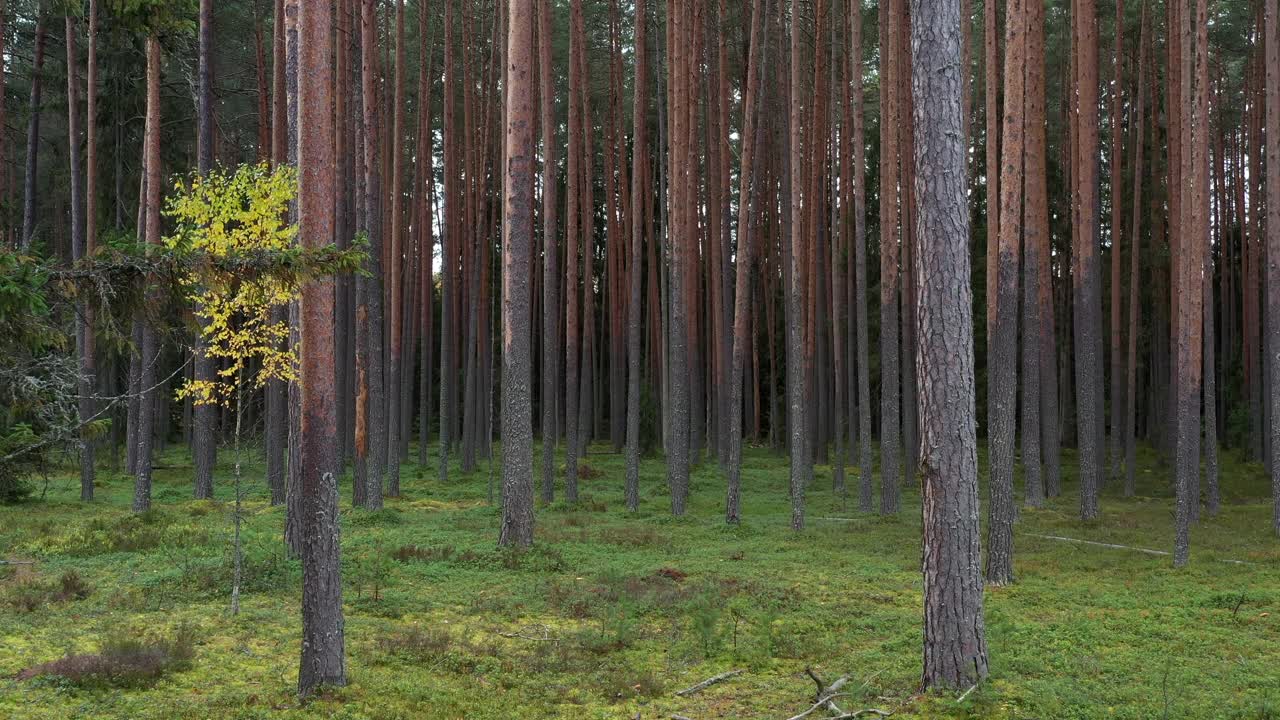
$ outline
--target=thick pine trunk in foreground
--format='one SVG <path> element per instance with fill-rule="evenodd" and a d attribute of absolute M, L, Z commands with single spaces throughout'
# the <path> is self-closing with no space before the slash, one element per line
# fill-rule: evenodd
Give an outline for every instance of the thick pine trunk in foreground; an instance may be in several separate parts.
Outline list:
<path fill-rule="evenodd" d="M 915 162 L 916 167 L 919 300 L 921 465 L 923 510 L 924 648 L 924 687 L 966 688 L 985 679 L 988 670 L 980 557 L 975 391 L 964 133 L 961 125 L 960 32 L 959 0 L 913 0 L 914 118 L 917 135 Z"/>
<path fill-rule="evenodd" d="M 336 408 L 335 344 L 334 329 L 335 283 L 331 276 L 313 279 L 303 286 L 300 306 L 301 334 L 305 339 L 300 348 L 301 413 L 299 495 L 302 572 L 302 648 L 298 682 L 299 694 L 307 698 L 321 686 L 346 684 L 340 555 L 337 477 L 340 469 Z M 331 51 L 332 47 L 330 7 L 324 3 L 302 2 L 299 11 L 299 72 L 309 80 L 299 86 L 299 195 L 300 238 L 306 247 L 319 248 L 332 243 L 334 228 L 334 168 Z"/>
<path fill-rule="evenodd" d="M 533 229 L 534 177 L 533 0 L 508 0 L 508 71 L 506 78 L 505 166 L 503 216 L 502 291 L 502 457 L 502 515 L 499 545 L 523 547 L 533 544 L 534 508 L 532 453 L 531 256 Z"/>

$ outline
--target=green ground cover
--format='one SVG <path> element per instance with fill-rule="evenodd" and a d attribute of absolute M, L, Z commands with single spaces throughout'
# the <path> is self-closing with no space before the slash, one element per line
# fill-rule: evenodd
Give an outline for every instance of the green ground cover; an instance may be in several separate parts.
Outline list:
<path fill-rule="evenodd" d="M 1041 510 L 1023 510 L 1016 528 L 1016 586 L 987 591 L 986 617 L 992 679 L 966 695 L 919 695 L 921 626 L 919 492 L 908 487 L 899 518 L 866 517 L 831 492 L 830 467 L 820 466 L 808 495 L 809 528 L 790 531 L 786 461 L 761 448 L 745 452 L 743 525 L 731 529 L 722 522 L 723 482 L 714 461 L 696 468 L 687 517 L 669 517 L 663 465 L 653 458 L 642 466 L 642 510 L 631 516 L 623 509 L 623 458 L 595 446 L 578 507 L 558 503 L 538 509 L 537 548 L 522 554 L 495 549 L 498 511 L 487 502 L 491 479 L 486 467 L 444 485 L 412 463 L 402 469 L 404 495 L 378 513 L 350 509 L 344 495 L 342 538 L 350 685 L 302 707 L 294 697 L 299 646 L 300 564 L 287 558 L 281 544 L 282 509 L 269 507 L 259 467 L 250 467 L 244 595 L 239 616 L 228 615 L 231 573 L 229 464 L 219 470 L 218 502 L 190 501 L 189 459 L 171 450 L 158 462 L 153 512 L 130 514 L 131 479 L 103 470 L 96 502 L 81 505 L 71 469 L 50 478 L 43 499 L 0 509 L 0 558 L 35 564 L 0 566 L 0 718 L 670 718 L 787 718 L 809 707 L 814 691 L 806 666 L 829 681 L 847 674 L 845 710 L 876 707 L 901 718 L 1280 718 L 1280 542 L 1270 533 L 1270 486 L 1260 466 L 1223 458 L 1223 513 L 1194 527 L 1192 564 L 1175 572 L 1168 557 L 1042 538 L 1051 535 L 1164 550 L 1172 548 L 1170 474 L 1149 451 L 1141 454 L 1139 498 L 1125 499 L 1108 486 L 1099 522 L 1078 521 L 1073 456 L 1067 455 L 1065 493 Z M 90 681 L 37 675 L 40 665 L 106 648 L 154 659 L 155 673 Z M 673 693 L 723 671 L 741 668 L 745 673 L 687 698 Z M 157 639 L 171 656 L 146 655 Z"/>

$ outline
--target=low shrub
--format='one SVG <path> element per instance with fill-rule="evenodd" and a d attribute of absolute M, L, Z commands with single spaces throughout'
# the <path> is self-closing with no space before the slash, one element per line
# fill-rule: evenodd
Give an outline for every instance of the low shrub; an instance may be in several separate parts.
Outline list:
<path fill-rule="evenodd" d="M 91 595 L 92 589 L 88 582 L 74 570 L 66 570 L 56 582 L 50 583 L 31 578 L 25 579 L 15 584 L 10 590 L 6 599 L 8 604 L 20 612 L 34 612 L 48 604 L 81 600 Z"/>
<path fill-rule="evenodd" d="M 28 680 L 39 677 L 56 677 L 74 685 L 85 687 L 138 687 L 151 685 L 168 673 L 189 669 L 194 659 L 194 635 L 190 629 L 182 627 L 171 636 L 142 638 L 124 633 L 109 636 L 102 641 L 100 651 L 95 654 L 76 654 L 29 668 L 18 674 L 18 680 Z"/>

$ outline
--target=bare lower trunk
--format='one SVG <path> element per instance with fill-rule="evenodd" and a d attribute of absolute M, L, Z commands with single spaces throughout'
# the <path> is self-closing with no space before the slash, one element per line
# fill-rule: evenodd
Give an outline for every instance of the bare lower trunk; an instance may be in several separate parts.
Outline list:
<path fill-rule="evenodd" d="M 81 167 L 78 96 L 79 89 L 77 40 L 77 24 L 75 18 L 68 16 L 65 21 L 67 64 L 67 87 L 69 154 L 71 193 L 71 246 L 73 260 L 78 261 L 86 257 L 88 250 L 84 226 L 84 202 L 81 183 L 83 171 Z M 93 327 L 88 303 L 79 302 L 77 311 L 75 343 L 79 364 L 77 391 L 78 420 L 81 428 L 80 439 L 81 501 L 92 500 L 94 492 L 94 447 L 89 425 L 94 413 L 94 388 Z"/>
<path fill-rule="evenodd" d="M 1277 9 L 1274 4 L 1268 4 L 1265 11 L 1266 95 L 1266 148 L 1270 158 L 1280 157 L 1280 24 L 1277 20 Z M 1280 258 L 1280 163 L 1273 162 L 1266 165 L 1266 227 L 1265 250 L 1269 258 Z M 1267 352 L 1273 357 L 1280 353 L 1280 261 L 1268 263 L 1266 275 L 1266 295 L 1270 310 L 1267 316 L 1266 338 Z M 1270 452 L 1273 495 L 1273 530 L 1280 535 L 1280 471 L 1280 422 L 1273 422 L 1270 427 Z M 1269 395 L 1267 401 L 1273 418 L 1280 417 L 1280 364 L 1273 364 Z"/>
<path fill-rule="evenodd" d="M 923 498 L 924 660 L 923 685 L 930 687 L 965 688 L 984 680 L 988 669 L 980 559 L 975 392 L 964 137 L 961 125 L 960 34 L 959 0 L 913 1 L 914 117 L 918 138 L 915 155 L 918 206 L 919 354 L 922 494 Z"/>
<path fill-rule="evenodd" d="M 740 480 L 742 441 L 742 376 L 751 312 L 749 285 L 751 267 L 754 256 L 752 218 L 757 99 L 759 92 L 760 63 L 762 58 L 761 28 L 764 10 L 762 0 L 753 0 L 752 8 L 746 91 L 743 105 L 742 162 L 739 178 L 738 236 L 732 347 L 729 375 L 729 396 L 726 408 L 728 427 L 725 437 L 728 444 L 726 522 L 733 524 L 740 521 Z"/>
<path fill-rule="evenodd" d="M 898 513 L 900 463 L 901 455 L 899 417 L 899 317 L 898 230 L 897 226 L 898 204 L 895 192 L 890 191 L 880 192 L 880 209 L 881 305 L 880 309 L 881 387 L 880 405 L 881 409 L 881 515 Z M 895 68 L 892 58 L 896 58 L 897 28 L 896 11 L 884 9 L 882 16 L 881 48 L 890 48 L 884 57 L 880 86 L 882 115 L 881 128 L 894 127 L 898 120 L 897 93 L 891 91 L 900 68 Z M 898 151 L 895 132 L 882 134 L 880 170 L 882 188 L 893 188 L 898 186 Z"/>
<path fill-rule="evenodd" d="M 161 51 L 158 37 L 150 35 L 146 42 L 147 80 L 146 129 L 144 133 L 144 172 L 146 176 L 143 219 L 144 238 L 146 244 L 160 244 L 160 203 L 161 193 L 160 170 L 160 95 Z M 159 349 L 156 331 L 148 318 L 141 319 L 141 368 L 139 376 L 139 398 L 135 492 L 133 502 L 133 511 L 138 512 L 149 510 L 151 501 L 152 449 L 154 426 L 156 380 Z"/>
<path fill-rule="evenodd" d="M 533 52 L 533 0 L 508 0 L 508 71 L 506 80 L 505 165 L 502 270 L 502 456 L 502 516 L 499 545 L 525 547 L 533 543 L 534 517 L 533 510 L 531 372 L 531 254 L 533 230 L 534 141 Z"/>
<path fill-rule="evenodd" d="M 300 307 L 302 336 L 306 338 L 300 349 L 301 410 L 300 499 L 302 578 L 302 649 L 298 680 L 299 694 L 305 698 L 324 685 L 346 684 L 337 480 L 340 466 L 336 411 L 334 314 L 335 284 L 331 277 L 315 279 L 303 286 Z M 332 242 L 334 227 L 334 151 L 332 143 L 331 18 L 328 4 L 303 2 L 300 8 L 299 67 L 308 80 L 299 87 L 299 194 L 300 238 L 309 247 L 321 247 Z"/>
<path fill-rule="evenodd" d="M 641 418 L 641 306 L 642 252 L 645 236 L 645 213 L 641 210 L 646 197 L 645 190 L 648 145 L 647 140 L 647 99 L 648 85 L 647 44 L 647 12 L 645 0 L 637 0 L 635 10 L 634 52 L 636 59 L 633 108 L 633 146 L 630 255 L 628 290 L 627 346 L 626 465 L 625 497 L 628 510 L 635 513 L 639 506 L 640 427 Z M 554 269 L 553 261 L 549 260 L 548 267 Z M 555 277 L 549 269 L 548 277 Z"/>
<path fill-rule="evenodd" d="M 1144 162 L 1143 143 L 1144 103 L 1146 94 L 1147 22 L 1145 3 L 1142 8 L 1139 41 L 1139 64 L 1136 91 L 1134 170 L 1132 205 L 1132 227 L 1129 275 L 1129 319 L 1127 345 L 1125 418 L 1123 427 L 1125 463 L 1123 492 L 1126 498 L 1135 495 L 1136 467 L 1136 447 L 1138 336 L 1141 325 L 1139 318 L 1141 310 L 1140 298 L 1141 216 L 1142 179 Z"/>
<path fill-rule="evenodd" d="M 212 170 L 214 137 L 212 84 L 213 20 L 212 0 L 200 0 L 198 40 L 197 99 L 197 153 L 198 173 L 205 175 Z M 193 409 L 192 453 L 195 472 L 193 494 L 196 499 L 213 498 L 213 474 L 216 463 L 217 439 L 216 435 L 217 409 L 213 404 L 199 403 Z M 198 382 L 211 382 L 215 376 L 215 362 L 207 355 L 203 327 L 208 321 L 202 318 L 200 331 L 196 333 L 194 353 L 194 379 Z"/>

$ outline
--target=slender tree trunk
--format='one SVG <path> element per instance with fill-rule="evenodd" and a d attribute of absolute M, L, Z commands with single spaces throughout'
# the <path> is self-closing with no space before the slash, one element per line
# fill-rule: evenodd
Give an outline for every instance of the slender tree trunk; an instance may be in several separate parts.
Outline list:
<path fill-rule="evenodd" d="M 376 510 L 382 507 L 384 473 L 391 456 L 388 452 L 387 421 L 390 415 L 387 411 L 383 337 L 383 259 L 380 161 L 378 151 L 378 49 L 377 4 L 375 0 L 363 0 L 361 14 L 361 53 L 364 190 L 364 216 L 361 221 L 369 243 L 366 274 L 356 279 L 356 333 L 355 474 L 357 489 L 352 498 L 358 506 Z"/>
<path fill-rule="evenodd" d="M 402 269 L 404 264 L 403 228 L 404 159 L 403 155 L 404 119 L 404 70 L 405 60 L 404 23 L 405 17 L 404 0 L 397 0 L 395 20 L 395 58 L 391 144 L 387 151 L 391 153 L 390 224 L 389 273 L 389 347 L 385 355 L 387 364 L 385 405 L 386 429 L 385 489 L 388 496 L 399 497 L 399 479 L 401 419 L 401 390 L 404 282 Z"/>
<path fill-rule="evenodd" d="M 543 443 L 542 500 L 548 503 L 554 500 L 556 450 L 558 437 L 557 424 L 557 390 L 560 381 L 559 364 L 561 349 L 559 343 L 559 284 L 557 205 L 558 176 L 557 163 L 558 138 L 555 111 L 555 86 L 552 61 L 553 41 L 552 0 L 538 0 L 539 75 L 541 126 L 543 136 L 542 195 L 543 254 L 542 383 L 542 413 L 541 430 Z M 637 50 L 637 62 L 642 64 L 641 50 Z"/>
<path fill-rule="evenodd" d="M 1013 479 L 1015 464 L 1017 405 L 1018 267 L 1022 233 L 1023 169 L 1023 138 L 1025 127 L 1025 61 L 1027 26 L 1027 0 L 1009 0 L 1007 5 L 1005 66 L 1003 71 L 1005 110 L 1003 117 L 999 223 L 995 313 L 990 322 L 989 389 L 991 477 L 988 524 L 986 580 L 988 585 L 1001 586 L 1013 582 L 1013 525 L 1014 518 Z"/>
<path fill-rule="evenodd" d="M 895 10 L 888 9 L 882 13 L 881 34 L 880 102 L 881 112 L 880 206 L 879 223 L 881 269 L 880 274 L 881 304 L 880 310 L 881 426 L 881 514 L 889 515 L 898 513 L 900 464 L 899 342 L 898 204 L 894 189 L 899 184 L 897 133 L 894 129 L 899 121 L 897 102 L 898 93 L 893 92 L 899 68 L 895 67 L 898 27 Z M 889 6 L 901 0 L 890 0 Z"/>
<path fill-rule="evenodd" d="M 1124 429 L 1125 476 L 1123 490 L 1125 497 L 1133 497 L 1136 487 L 1136 449 L 1138 336 L 1141 326 L 1140 317 L 1141 309 L 1140 300 L 1141 212 L 1142 182 L 1144 158 L 1143 144 L 1144 103 L 1146 94 L 1147 26 L 1146 4 L 1144 2 L 1141 12 L 1138 77 L 1135 95 L 1136 102 L 1134 144 L 1132 215 L 1129 285 L 1129 320 L 1127 344 L 1126 391 Z"/>
<path fill-rule="evenodd" d="M 441 273 L 442 300 L 441 317 L 441 364 L 439 478 L 442 483 L 448 481 L 448 460 L 456 424 L 453 399 L 456 389 L 457 377 L 455 356 L 457 327 L 455 321 L 455 285 L 458 269 L 456 261 L 460 228 L 459 216 L 462 211 L 459 193 L 458 131 L 455 106 L 457 86 L 454 49 L 454 2 L 445 2 L 444 88 L 442 99 L 444 154 L 445 231 L 441 243 L 442 250 Z"/>
<path fill-rule="evenodd" d="M 733 525 L 740 521 L 740 479 L 742 444 L 742 376 L 751 312 L 749 287 L 751 267 L 754 256 L 751 218 L 754 202 L 754 173 L 758 97 L 760 90 L 760 64 L 763 54 L 763 48 L 761 28 L 765 11 L 762 0 L 752 0 L 747 75 L 743 106 L 743 124 L 737 229 L 738 235 L 736 266 L 733 335 L 727 411 L 728 474 L 726 508 L 726 521 Z"/>
<path fill-rule="evenodd" d="M 144 134 L 143 158 L 145 183 L 143 222 L 144 242 L 148 244 L 160 244 L 160 112 L 161 50 L 158 38 L 154 35 L 148 35 L 146 43 L 146 128 Z M 139 399 L 135 490 L 132 507 L 134 512 L 143 512 L 150 509 L 152 482 L 152 458 L 156 389 L 156 367 L 160 354 L 155 329 L 145 316 L 141 321 L 141 352 L 138 395 Z"/>
<path fill-rule="evenodd" d="M 645 0 L 636 0 L 634 42 L 635 68 L 632 131 L 633 135 L 632 192 L 629 280 L 629 294 L 627 328 L 627 360 L 628 364 L 626 438 L 626 473 L 625 496 L 628 510 L 635 513 L 639 506 L 640 429 L 641 417 L 641 308 L 642 253 L 645 237 L 644 213 L 640 210 L 645 204 L 646 161 L 648 150 L 648 134 L 647 119 L 648 103 L 647 10 Z M 548 277 L 552 277 L 553 261 L 548 261 Z"/>
<path fill-rule="evenodd" d="M 1109 373 L 1110 407 L 1109 478 L 1118 478 L 1122 472 L 1124 397 L 1121 327 L 1123 320 L 1123 308 L 1121 279 L 1123 236 L 1123 177 L 1122 166 L 1123 144 L 1123 106 L 1124 1 L 1117 0 L 1114 30 L 1113 61 L 1113 78 L 1111 96 L 1110 205 L 1111 244 L 1110 255 L 1110 369 Z M 1137 243 L 1131 240 L 1131 246 Z"/>
<path fill-rule="evenodd" d="M 41 105 L 42 101 L 42 72 L 45 54 L 47 16 L 43 0 L 39 8 L 35 31 L 30 90 L 24 187 L 23 221 L 20 247 L 23 252 L 30 251 L 34 237 L 36 221 L 36 202 Z"/>
<path fill-rule="evenodd" d="M 91 257 L 95 254 L 97 242 L 97 93 L 98 71 L 97 57 L 98 17 L 98 0 L 90 0 L 88 6 L 87 27 L 88 31 L 85 140 L 87 148 L 85 162 L 85 227 L 84 256 Z M 96 386 L 97 368 L 94 308 L 87 302 L 82 309 L 85 325 L 84 346 L 82 374 L 88 378 L 92 388 Z M 83 401 L 91 413 L 97 412 L 96 404 L 91 397 Z M 0 168 L 4 165 L 4 142 L 0 142 Z M 4 97 L 4 82 L 0 77 L 0 97 Z M 4 127 L 4 112 L 0 109 L 0 127 Z M 0 39 L 0 58 L 4 55 L 4 42 Z M 88 468 L 93 472 L 93 457 L 90 453 Z M 93 444 L 86 443 L 87 452 L 92 453 Z M 4 12 L 3 1 L 0 0 L 0 15 Z M 4 23 L 0 20 L 0 35 L 2 35 Z M 92 495 L 92 477 L 88 494 Z M 0 184 L 0 197 L 3 197 L 3 188 Z M 82 484 L 82 499 L 92 499 L 84 497 Z"/>
<path fill-rule="evenodd" d="M 1046 163 L 1045 38 L 1044 3 L 1027 0 L 1025 63 L 1026 72 L 1024 141 L 1025 185 L 1023 231 L 1023 264 L 1021 380 L 1022 384 L 1021 433 L 1025 504 L 1038 508 L 1044 504 L 1045 492 L 1041 464 L 1041 395 L 1043 342 L 1041 296 L 1042 268 L 1052 261 L 1044 251 L 1049 237 Z"/>
<path fill-rule="evenodd" d="M 1095 520 L 1098 515 L 1098 496 L 1103 470 L 1102 429 L 1104 420 L 1101 416 L 1102 370 L 1101 283 L 1098 250 L 1098 59 L 1096 0 L 1077 0 L 1073 15 L 1076 31 L 1077 130 L 1078 151 L 1074 163 L 1076 227 L 1072 257 L 1074 264 L 1073 283 L 1075 374 L 1080 460 L 1081 515 L 1084 520 Z"/>
<path fill-rule="evenodd" d="M 288 408 L 287 383 L 275 378 L 268 380 L 266 391 L 266 416 L 264 434 L 267 480 L 271 493 L 271 505 L 283 504 L 286 499 L 285 457 L 287 442 Z M 288 120 L 287 113 L 285 0 L 276 0 L 274 10 L 272 95 L 272 140 L 271 157 L 273 166 L 277 167 L 289 163 L 288 142 Z M 278 323 L 287 320 L 287 311 L 283 306 L 272 309 L 272 321 Z"/>
<path fill-rule="evenodd" d="M 856 357 L 859 454 L 859 470 L 860 478 L 859 509 L 865 513 L 873 510 L 871 399 L 870 389 L 869 330 L 866 231 L 865 143 L 864 137 L 862 20 L 860 0 L 850 0 L 851 41 L 849 51 L 852 57 L 852 95 L 854 104 L 853 117 L 853 208 L 855 269 L 853 284 L 856 297 L 854 305 L 856 315 L 857 353 Z"/>
<path fill-rule="evenodd" d="M 985 0 L 983 5 L 984 29 L 984 56 L 983 61 L 985 72 L 984 96 L 986 172 L 986 196 L 985 200 L 986 218 L 986 281 L 987 355 L 991 356 L 991 327 L 996 316 L 996 303 L 1000 208 L 999 204 L 1000 162 L 1000 79 L 1001 63 L 999 25 L 999 13 L 1000 3 L 996 0 Z"/>
<path fill-rule="evenodd" d="M 197 125 L 197 167 L 200 175 L 206 175 L 212 170 L 214 135 L 212 84 L 213 20 L 212 0 L 200 0 L 198 40 L 197 97 L 196 119 Z M 217 439 L 217 406 L 201 402 L 193 407 L 194 422 L 192 437 L 193 462 L 195 471 L 193 494 L 196 499 L 213 498 L 213 474 L 216 463 Z M 196 332 L 194 352 L 194 379 L 198 382 L 211 382 L 215 374 L 215 362 L 208 356 L 204 333 Z M 200 322 L 202 328 L 209 322 L 201 315 Z"/>
<path fill-rule="evenodd" d="M 580 55 L 584 52 L 578 26 L 583 22 L 581 0 L 573 0 L 571 7 L 568 116 L 568 152 L 566 201 L 565 318 L 566 335 L 565 410 L 566 427 L 565 488 L 566 500 L 571 503 L 577 503 L 577 476 L 579 453 L 579 406 L 581 343 L 579 312 L 579 270 L 582 262 L 579 258 L 581 212 L 579 206 L 581 199 L 582 160 L 584 127 L 582 103 Z"/>
<path fill-rule="evenodd" d="M 1280 157 L 1280 24 L 1277 20 L 1277 7 L 1268 4 L 1265 11 L 1266 133 L 1266 148 L 1271 158 Z M 1264 248 L 1269 258 L 1280 258 L 1280 163 L 1273 162 L 1266 165 L 1266 195 L 1267 231 Z M 1267 316 L 1266 339 L 1269 354 L 1273 356 L 1280 352 L 1280 262 L 1268 263 L 1266 276 L 1267 300 L 1270 310 Z M 1273 495 L 1273 530 L 1280 535 L 1280 437 L 1280 422 L 1273 422 L 1270 428 L 1270 452 Z M 1280 363 L 1272 364 L 1271 391 L 1267 399 L 1273 418 L 1280 417 Z"/>
<path fill-rule="evenodd" d="M 417 186 L 417 217 L 420 251 L 419 281 L 421 297 L 421 347 L 419 437 L 419 466 L 426 468 L 429 453 L 431 414 L 433 403 L 434 335 L 434 275 L 433 262 L 435 245 L 433 203 L 435 186 L 434 159 L 434 139 L 432 127 L 432 102 L 433 62 L 428 37 L 429 2 L 423 0 L 419 8 L 419 38 L 420 42 L 419 79 L 418 181 Z"/>
<path fill-rule="evenodd" d="M 799 178 L 803 164 L 801 128 L 803 114 L 801 89 L 803 61 L 802 52 L 806 42 L 801 20 L 802 14 L 799 0 L 791 0 L 789 139 L 789 155 L 793 175 L 788 199 L 792 221 L 789 240 L 791 256 L 789 272 L 790 285 L 787 291 L 787 350 L 786 365 L 789 414 L 790 491 L 792 504 L 791 526 L 794 531 L 804 527 L 804 498 L 808 449 L 805 392 L 804 301 L 804 287 L 805 239 L 801 221 L 803 210 L 803 183 Z"/>
<path fill-rule="evenodd" d="M 286 515 L 285 538 L 287 549 L 291 557 L 300 558 L 303 551 L 301 476 L 301 450 L 302 400 L 300 383 L 291 382 L 287 391 L 287 406 L 288 460 L 286 482 Z M 299 26 L 300 0 L 285 0 L 285 69 L 287 132 L 286 137 L 287 159 L 291 166 L 298 168 L 299 131 L 299 84 L 300 80 L 299 49 L 300 35 Z M 301 341 L 301 319 L 299 301 L 289 302 L 287 310 L 289 327 L 288 347 L 296 351 Z M 290 223 L 299 224 L 299 204 L 296 200 L 290 204 Z"/>
<path fill-rule="evenodd" d="M 0 133 L 0 202 L 0 230 L 0 243 L 7 247 L 13 245 L 11 219 L 8 207 L 10 199 L 10 188 L 9 143 L 7 137 L 3 137 L 4 133 Z M 96 73 L 96 25 L 92 25 L 96 16 L 97 0 L 90 0 L 90 16 L 91 20 L 90 39 L 90 52 L 91 74 Z M 5 52 L 7 32 L 5 0 L 0 0 L 0 57 L 4 56 Z M 5 103 L 0 103 L 0 128 L 7 127 L 7 115 Z M 0 97 L 5 97 L 6 89 L 5 73 L 0 72 Z M 117 429 L 113 425 L 113 433 Z"/>
<path fill-rule="evenodd" d="M 83 172 L 80 156 L 80 123 L 78 101 L 79 87 L 77 38 L 77 19 L 69 14 L 65 19 L 67 73 L 67 122 L 69 146 L 71 245 L 73 261 L 79 262 L 86 257 L 82 187 Z M 94 472 L 94 446 L 88 424 L 94 414 L 93 399 L 94 394 L 92 344 L 93 327 L 88 314 L 88 302 L 77 302 L 75 339 L 79 368 L 77 391 L 78 420 L 81 427 L 79 443 L 81 486 L 81 501 L 93 500 Z"/>
<path fill-rule="evenodd" d="M 258 115 L 258 133 L 257 162 L 269 162 L 271 154 L 271 114 L 269 84 L 267 77 L 266 52 L 260 0 L 254 0 L 253 7 L 255 68 L 257 85 Z M 340 9 L 346 5 L 339 0 Z"/>
<path fill-rule="evenodd" d="M 919 300 L 921 460 L 923 500 L 924 659 L 923 686 L 930 687 L 966 688 L 983 680 L 987 673 L 980 552 L 973 330 L 965 167 L 966 143 L 961 121 L 960 44 L 961 25 L 958 0 L 912 1 L 912 19 L 914 120 L 918 135 L 915 156 L 917 182 L 920 296 Z"/>

